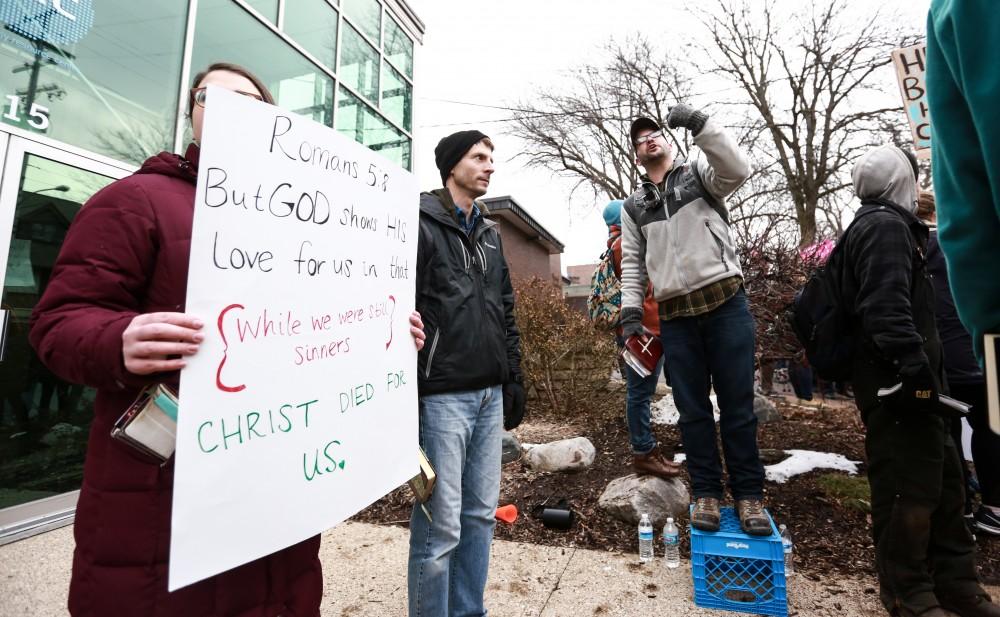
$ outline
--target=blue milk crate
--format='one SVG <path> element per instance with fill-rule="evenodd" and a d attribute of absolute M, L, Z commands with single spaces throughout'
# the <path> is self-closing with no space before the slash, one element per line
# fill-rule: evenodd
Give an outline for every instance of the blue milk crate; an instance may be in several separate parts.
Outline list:
<path fill-rule="evenodd" d="M 732 507 L 723 507 L 721 511 L 720 531 L 706 532 L 690 527 L 692 572 L 695 604 L 701 607 L 780 617 L 788 616 L 783 547 L 779 533 L 768 513 L 772 531 L 771 536 L 750 536 L 742 531 L 738 517 Z"/>

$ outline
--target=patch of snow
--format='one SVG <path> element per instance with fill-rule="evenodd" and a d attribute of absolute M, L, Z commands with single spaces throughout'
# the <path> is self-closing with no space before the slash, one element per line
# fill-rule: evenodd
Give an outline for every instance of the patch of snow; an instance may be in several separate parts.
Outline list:
<path fill-rule="evenodd" d="M 854 462 L 839 454 L 819 452 L 804 450 L 786 450 L 785 452 L 791 456 L 777 464 L 765 466 L 766 479 L 776 483 L 785 483 L 789 478 L 818 469 L 830 469 L 844 471 L 852 475 L 857 473 L 858 462 Z"/>
<path fill-rule="evenodd" d="M 651 404 L 651 421 L 653 424 L 666 425 L 677 425 L 679 420 L 679 411 L 676 406 L 672 394 L 668 394 Z M 709 396 L 713 408 L 715 420 L 718 421 L 719 417 L 719 408 L 717 399 L 714 393 Z"/>
<path fill-rule="evenodd" d="M 779 483 L 784 483 L 791 477 L 809 472 L 816 469 L 828 469 L 844 471 L 851 475 L 856 475 L 858 462 L 851 461 L 842 455 L 834 453 L 828 453 L 803 450 L 786 450 L 785 453 L 789 455 L 785 460 L 773 465 L 765 466 L 765 474 L 768 481 Z M 676 453 L 673 458 L 673 462 L 683 464 L 686 460 L 686 453 Z"/>

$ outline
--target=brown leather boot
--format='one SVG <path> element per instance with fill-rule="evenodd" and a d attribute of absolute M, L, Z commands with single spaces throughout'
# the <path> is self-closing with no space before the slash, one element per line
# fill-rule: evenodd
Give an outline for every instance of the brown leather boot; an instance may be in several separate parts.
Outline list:
<path fill-rule="evenodd" d="M 719 502 L 718 498 L 708 497 L 701 497 L 696 500 L 691 516 L 691 525 L 699 530 L 713 532 L 718 531 L 720 527 L 721 516 Z"/>
<path fill-rule="evenodd" d="M 682 467 L 678 464 L 668 460 L 658 448 L 655 448 L 647 454 L 633 456 L 633 469 L 638 474 L 647 474 L 656 476 L 664 479 L 668 479 L 676 477 L 681 473 Z"/>
<path fill-rule="evenodd" d="M 771 535 L 772 531 L 771 524 L 769 519 L 763 508 L 763 503 L 761 499 L 752 498 L 737 500 L 736 508 L 741 525 L 744 532 L 750 535 L 761 536 L 766 536 Z"/>

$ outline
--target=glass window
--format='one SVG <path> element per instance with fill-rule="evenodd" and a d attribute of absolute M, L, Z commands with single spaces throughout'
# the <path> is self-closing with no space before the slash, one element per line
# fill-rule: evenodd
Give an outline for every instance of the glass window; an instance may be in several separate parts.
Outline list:
<path fill-rule="evenodd" d="M 381 6 L 378 0 L 345 0 L 342 4 L 342 8 L 355 26 L 378 45 L 380 43 L 381 15 Z"/>
<path fill-rule="evenodd" d="M 370 45 L 349 25 L 345 25 L 342 36 L 340 69 L 338 75 L 343 81 L 369 100 L 374 102 L 378 100 L 379 74 L 379 56 L 377 50 Z"/>
<path fill-rule="evenodd" d="M 338 14 L 325 0 L 297 0 L 293 3 L 286 3 L 283 30 L 297 43 L 308 51 L 332 71 L 336 68 L 336 54 Z"/>
<path fill-rule="evenodd" d="M 172 147 L 183 50 L 187 2 L 182 0 L 137 3 L 133 0 L 103 0 L 99 2 L 0 2 L 0 121 L 120 160 L 138 164 L 150 155 Z"/>
<path fill-rule="evenodd" d="M 214 62 L 225 61 L 238 63 L 260 77 L 271 91 L 280 107 L 309 117 L 328 126 L 332 126 L 333 92 L 333 80 L 269 29 L 229 0 L 199 0 L 198 13 L 193 52 L 192 74 Z"/>
<path fill-rule="evenodd" d="M 411 141 L 378 115 L 372 108 L 343 88 L 340 88 L 338 108 L 336 119 L 336 129 L 398 164 L 409 171 L 411 163 Z"/>
<path fill-rule="evenodd" d="M 405 34 L 403 29 L 390 17 L 386 22 L 385 35 L 383 49 L 386 57 L 407 76 L 412 79 L 413 75 L 413 41 Z"/>
<path fill-rule="evenodd" d="M 86 199 L 111 182 L 111 178 L 28 153 L 24 159 L 15 206 L 10 247 L 0 303 L 8 316 L 4 361 L 0 365 L 0 495 L 0 509 L 79 488 L 90 425 L 93 415 L 94 390 L 80 385 L 67 383 L 49 371 L 40 361 L 28 341 L 29 319 L 48 282 L 68 227 Z"/>
<path fill-rule="evenodd" d="M 278 8 L 279 0 L 244 0 L 247 4 L 256 10 L 273 24 L 277 24 Z M 287 17 L 287 8 L 286 10 L 286 19 Z"/>
<path fill-rule="evenodd" d="M 403 127 L 408 131 L 412 130 L 411 122 L 412 96 L 411 86 L 386 62 L 384 65 L 381 110 L 387 117 Z"/>

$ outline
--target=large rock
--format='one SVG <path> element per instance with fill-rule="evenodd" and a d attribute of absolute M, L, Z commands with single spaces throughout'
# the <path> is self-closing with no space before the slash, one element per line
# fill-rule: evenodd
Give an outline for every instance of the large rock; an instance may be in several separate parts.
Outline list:
<path fill-rule="evenodd" d="M 762 424 L 782 420 L 780 413 L 772 402 L 766 397 L 759 394 L 755 394 L 754 405 L 754 412 L 758 419 L 758 422 Z"/>
<path fill-rule="evenodd" d="M 544 444 L 536 445 L 527 450 L 525 457 L 527 464 L 536 471 L 579 471 L 592 465 L 596 455 L 596 451 L 592 443 L 584 437 L 578 437 Z"/>
<path fill-rule="evenodd" d="M 78 435 L 83 432 L 83 428 L 67 423 L 61 422 L 52 426 L 50 430 L 40 440 L 41 443 L 48 446 L 55 446 L 59 444 L 70 442 Z"/>
<path fill-rule="evenodd" d="M 759 448 L 759 457 L 762 464 L 766 466 L 778 464 L 791 456 L 783 450 L 775 449 Z"/>
<path fill-rule="evenodd" d="M 519 460 L 522 454 L 522 450 L 521 445 L 515 436 L 511 432 L 502 431 L 502 465 Z"/>
<path fill-rule="evenodd" d="M 677 478 L 666 480 L 654 476 L 646 475 L 639 476 L 633 474 L 611 481 L 599 499 L 599 507 L 615 518 L 631 524 L 638 524 L 641 514 L 645 513 L 649 515 L 655 526 L 660 527 L 665 523 L 668 516 L 677 517 L 687 511 L 690 501 L 689 493 L 683 482 Z"/>

